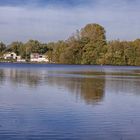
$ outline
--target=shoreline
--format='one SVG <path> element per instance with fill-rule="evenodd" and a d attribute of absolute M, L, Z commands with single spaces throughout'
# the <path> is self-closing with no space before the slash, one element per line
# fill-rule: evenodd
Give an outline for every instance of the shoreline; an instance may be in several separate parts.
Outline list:
<path fill-rule="evenodd" d="M 132 65 L 108 65 L 110 64 L 106 65 L 108 64 L 104 65 L 88 64 L 66 64 L 60 63 L 62 64 L 58 63 L 49 63 L 43 62 L 45 63 L 41 62 L 40 63 L 38 62 L 10 62 L 4 61 L 6 62 L 0 62 L 1 65 L 2 63 L 5 64 L 28 64 L 43 65 L 56 65 L 61 66 L 59 65 L 73 66 L 90 66 L 105 67 L 140 67 L 140 66 Z"/>

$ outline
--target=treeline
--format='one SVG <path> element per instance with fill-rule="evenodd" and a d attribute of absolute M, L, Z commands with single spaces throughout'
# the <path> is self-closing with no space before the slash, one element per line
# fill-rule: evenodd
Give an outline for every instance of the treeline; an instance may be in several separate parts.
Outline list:
<path fill-rule="evenodd" d="M 13 42 L 10 44 L 6 46 L 2 41 L 0 44 L 0 51 L 1 57 L 4 53 L 9 52 L 14 52 L 18 55 L 22 57 L 21 58 L 25 59 L 29 59 L 30 58 L 30 54 L 33 53 L 37 53 L 44 54 L 48 51 L 48 47 L 47 44 L 43 44 L 36 40 L 29 40 L 29 41 L 25 43 L 20 42 L 16 41 L 18 42 Z"/>
<path fill-rule="evenodd" d="M 83 28 L 79 31 L 76 31 L 76 33 L 70 37 L 65 41 L 61 41 L 48 43 L 44 44 L 39 42 L 40 41 L 33 40 L 29 40 L 29 41 L 25 43 L 19 42 L 14 42 L 7 46 L 3 43 L 1 41 L 0 46 L 0 51 L 1 55 L 6 52 L 8 51 L 12 51 L 19 55 L 23 58 L 29 59 L 31 53 L 36 53 L 45 54 L 49 59 L 50 63 L 52 62 L 66 64 L 87 64 L 108 65 L 131 65 L 140 66 L 140 39 L 138 39 L 134 41 L 121 41 L 117 40 L 113 41 L 107 41 L 106 38 L 106 33 L 104 27 L 98 24 L 88 24 Z"/>

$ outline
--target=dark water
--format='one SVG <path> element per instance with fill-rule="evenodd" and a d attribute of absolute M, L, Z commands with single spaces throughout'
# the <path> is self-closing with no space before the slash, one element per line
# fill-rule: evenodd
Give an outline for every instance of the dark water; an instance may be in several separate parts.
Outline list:
<path fill-rule="evenodd" d="M 122 67 L 100 66 L 96 66 L 50 65 L 16 64 L 5 64 L 1 63 L 0 66 L 0 140 L 52 140 L 50 139 L 59 140 L 140 140 L 140 67 Z"/>

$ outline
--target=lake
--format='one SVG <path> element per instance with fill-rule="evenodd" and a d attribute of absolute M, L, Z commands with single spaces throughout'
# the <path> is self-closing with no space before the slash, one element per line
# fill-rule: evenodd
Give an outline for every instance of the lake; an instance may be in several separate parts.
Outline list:
<path fill-rule="evenodd" d="M 140 67 L 93 66 L 85 65 L 72 65 L 38 64 L 16 64 L 0 63 L 0 139 L 3 140 L 74 140 L 140 140 Z"/>

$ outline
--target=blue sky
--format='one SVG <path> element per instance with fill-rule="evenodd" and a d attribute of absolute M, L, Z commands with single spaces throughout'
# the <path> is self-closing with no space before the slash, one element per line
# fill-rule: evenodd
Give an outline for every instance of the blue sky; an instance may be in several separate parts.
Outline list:
<path fill-rule="evenodd" d="M 22 6 L 25 5 L 32 4 L 36 4 L 40 6 L 46 5 L 50 5 L 50 4 L 54 5 L 58 4 L 56 5 L 61 5 L 65 6 L 63 5 L 71 6 L 75 6 L 81 4 L 79 5 L 84 4 L 89 4 L 87 3 L 92 1 L 90 0 L 3 0 L 5 1 L 1 0 L 0 3 L 0 5 L 6 6 L 5 5 L 15 6 L 19 5 L 17 6 L 22 5 Z M 96 1 L 98 0 L 94 0 L 94 2 Z"/>
<path fill-rule="evenodd" d="M 107 39 L 110 40 L 114 39 L 127 40 L 133 40 L 140 37 L 140 6 L 140 0 L 0 0 L 0 40 L 6 43 L 9 43 L 13 41 L 19 40 L 24 42 L 30 39 L 36 39 L 45 42 L 55 41 L 63 39 L 64 40 L 74 33 L 78 29 L 80 29 L 89 23 L 98 23 L 105 27 L 107 34 Z"/>

